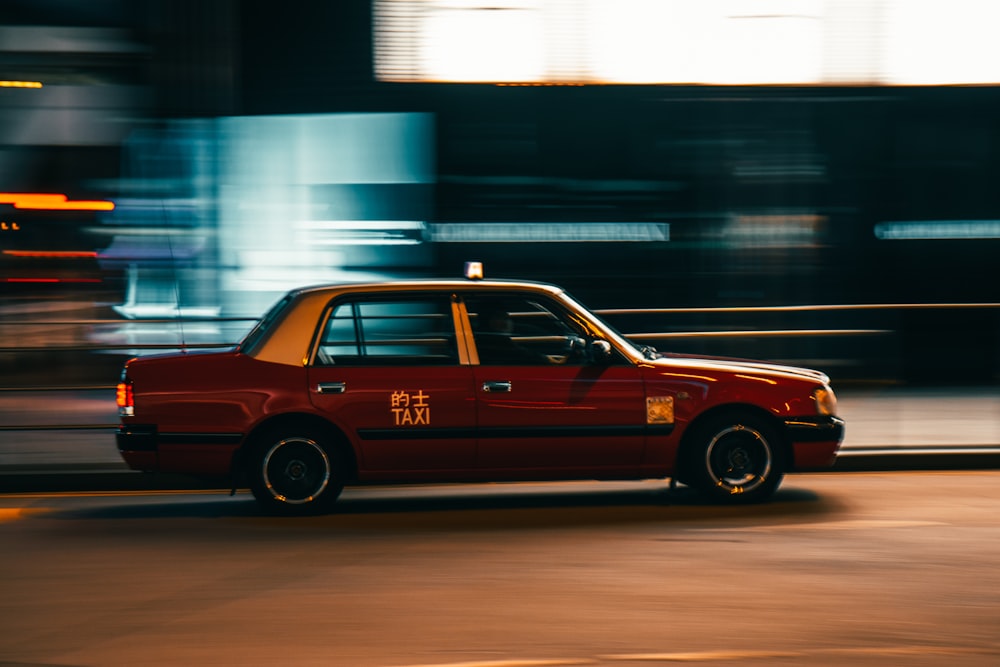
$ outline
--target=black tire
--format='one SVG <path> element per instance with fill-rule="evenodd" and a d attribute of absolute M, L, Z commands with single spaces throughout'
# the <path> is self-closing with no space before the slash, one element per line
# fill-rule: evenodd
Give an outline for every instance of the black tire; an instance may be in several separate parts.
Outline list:
<path fill-rule="evenodd" d="M 686 450 L 684 477 L 689 484 L 712 501 L 733 504 L 760 502 L 769 498 L 781 483 L 784 474 L 785 446 L 772 425 L 764 418 L 749 413 L 731 412 L 714 418 L 697 426 Z"/>
<path fill-rule="evenodd" d="M 249 478 L 251 490 L 256 500 L 268 511 L 291 515 L 313 514 L 330 510 L 343 488 L 343 471 L 338 457 L 328 438 L 314 431 L 301 429 L 271 431 L 257 438 L 249 460 Z"/>

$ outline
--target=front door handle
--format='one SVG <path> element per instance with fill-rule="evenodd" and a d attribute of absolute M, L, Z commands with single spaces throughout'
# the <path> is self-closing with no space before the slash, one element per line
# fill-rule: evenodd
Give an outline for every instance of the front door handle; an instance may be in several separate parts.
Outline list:
<path fill-rule="evenodd" d="M 346 392 L 346 383 L 342 382 L 322 382 L 317 384 L 316 391 L 321 394 L 341 394 Z"/>
<path fill-rule="evenodd" d="M 510 392 L 512 388 L 512 385 L 510 381 L 487 381 L 483 383 L 482 388 L 483 392 L 489 393 L 500 392 Z"/>

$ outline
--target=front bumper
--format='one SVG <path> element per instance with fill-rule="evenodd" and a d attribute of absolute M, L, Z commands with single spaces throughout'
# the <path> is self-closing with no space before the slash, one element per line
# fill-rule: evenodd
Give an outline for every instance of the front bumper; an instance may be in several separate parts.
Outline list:
<path fill-rule="evenodd" d="M 845 434 L 845 422 L 837 416 L 810 416 L 786 419 L 784 423 L 789 442 L 791 443 L 793 456 L 793 468 L 798 471 L 827 469 L 833 465 Z"/>
<path fill-rule="evenodd" d="M 791 442 L 819 442 L 835 440 L 839 442 L 843 439 L 845 431 L 845 423 L 841 418 L 833 416 L 812 416 L 786 419 L 784 423 L 790 438 Z"/>

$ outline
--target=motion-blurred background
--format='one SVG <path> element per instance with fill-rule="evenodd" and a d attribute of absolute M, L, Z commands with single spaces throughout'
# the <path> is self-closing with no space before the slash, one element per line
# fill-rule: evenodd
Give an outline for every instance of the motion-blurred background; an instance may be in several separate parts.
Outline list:
<path fill-rule="evenodd" d="M 4 388 L 111 385 L 128 355 L 236 342 L 283 290 L 326 281 L 460 275 L 465 260 L 483 260 L 487 276 L 558 282 L 621 330 L 661 349 L 771 359 L 822 368 L 838 383 L 995 385 L 1000 375 L 1000 63 L 991 31 L 1000 21 L 1000 6 L 989 0 L 457 0 L 1 0 L 0 13 L 0 365 Z"/>

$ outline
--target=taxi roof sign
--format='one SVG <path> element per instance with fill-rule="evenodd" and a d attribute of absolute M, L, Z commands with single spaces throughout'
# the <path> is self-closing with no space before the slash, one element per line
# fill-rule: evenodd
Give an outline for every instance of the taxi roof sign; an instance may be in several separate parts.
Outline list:
<path fill-rule="evenodd" d="M 484 272 L 483 263 L 478 261 L 469 261 L 465 263 L 464 274 L 467 279 L 474 280 L 480 280 L 484 278 Z"/>

